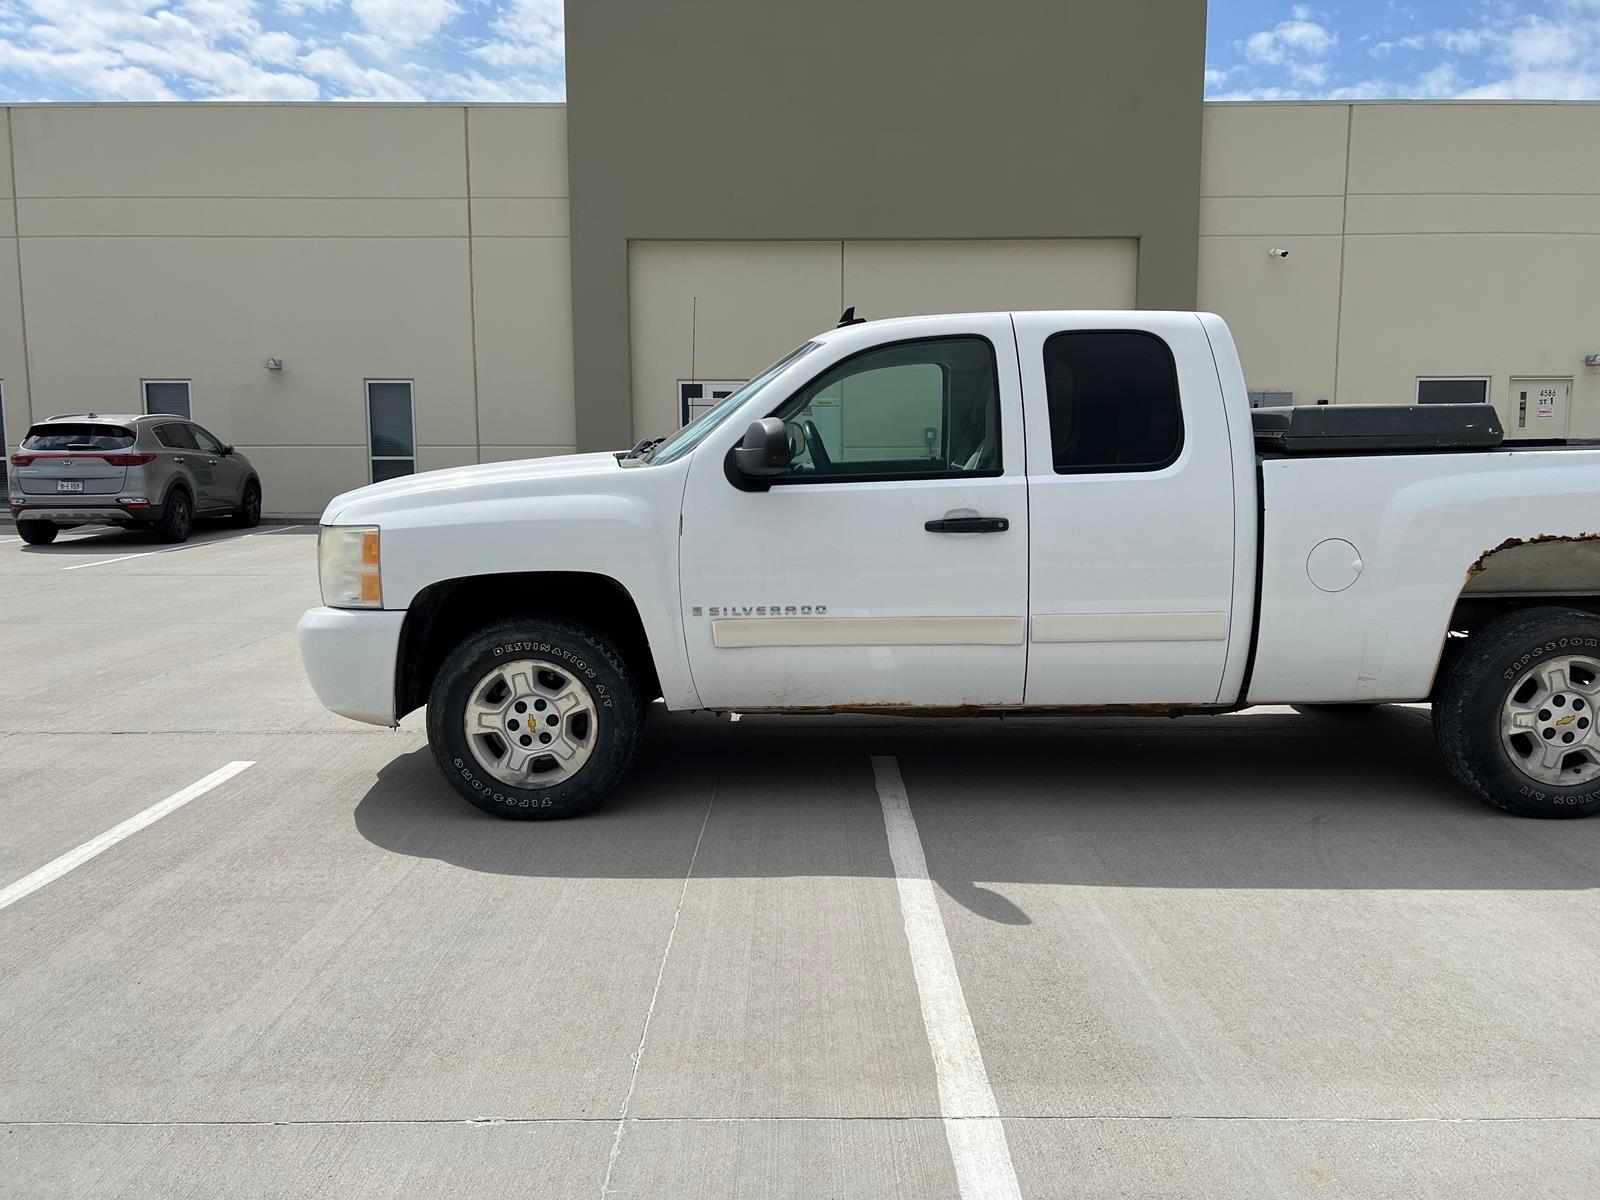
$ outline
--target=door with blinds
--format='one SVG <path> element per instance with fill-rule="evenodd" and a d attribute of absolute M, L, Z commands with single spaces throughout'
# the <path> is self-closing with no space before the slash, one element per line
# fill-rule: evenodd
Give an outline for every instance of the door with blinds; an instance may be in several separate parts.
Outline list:
<path fill-rule="evenodd" d="M 416 459 L 413 384 L 411 380 L 374 380 L 366 381 L 369 446 L 369 479 L 375 483 L 416 473 Z"/>

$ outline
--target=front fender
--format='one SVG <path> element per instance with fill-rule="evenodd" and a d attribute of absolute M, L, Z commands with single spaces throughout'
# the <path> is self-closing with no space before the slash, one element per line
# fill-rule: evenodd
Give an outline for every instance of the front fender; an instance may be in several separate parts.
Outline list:
<path fill-rule="evenodd" d="M 684 470 L 673 465 L 615 472 L 592 481 L 572 477 L 534 482 L 517 494 L 474 495 L 471 488 L 454 489 L 441 498 L 425 496 L 356 522 L 341 512 L 341 523 L 377 523 L 381 530 L 384 608 L 404 611 L 424 588 L 446 580 L 534 572 L 569 572 L 604 576 L 616 581 L 633 599 L 649 642 L 665 701 L 673 709 L 699 707 L 686 659 L 679 598 L 677 548 Z M 530 607 L 537 607 L 538 595 L 528 596 Z"/>

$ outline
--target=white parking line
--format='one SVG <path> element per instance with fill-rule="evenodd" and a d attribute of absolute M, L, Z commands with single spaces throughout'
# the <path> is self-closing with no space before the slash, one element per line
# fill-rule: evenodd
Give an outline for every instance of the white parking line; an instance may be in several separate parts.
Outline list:
<path fill-rule="evenodd" d="M 77 570 L 131 560 L 153 555 L 158 555 L 222 544 L 255 536 L 260 532 L 268 532 L 259 530 L 251 533 L 202 541 L 198 541 L 156 550 L 146 551 L 62 567 L 61 570 Z M 276 527 L 271 532 L 302 527 L 299 524 L 285 527 Z"/>
<path fill-rule="evenodd" d="M 928 871 L 925 856 L 896 759 L 891 756 L 873 756 L 871 760 L 883 813 L 927 1039 L 932 1053 L 944 1127 L 962 1200 L 1019 1200 L 1021 1195 L 1005 1132 L 989 1081 Z"/>
<path fill-rule="evenodd" d="M 50 862 L 0 891 L 0 909 L 10 906 L 107 850 L 121 841 L 239 774 L 254 764 L 254 760 L 231 762 L 107 831 Z"/>

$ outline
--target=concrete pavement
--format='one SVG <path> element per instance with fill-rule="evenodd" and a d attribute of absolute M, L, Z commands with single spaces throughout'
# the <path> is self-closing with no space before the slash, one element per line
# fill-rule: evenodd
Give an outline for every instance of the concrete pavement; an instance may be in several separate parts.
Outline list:
<path fill-rule="evenodd" d="M 114 531 L 76 532 L 50 548 L 24 547 L 0 533 L 0 889 L 234 759 L 257 765 L 0 912 L 0 1196 L 645 1196 L 946 1197 L 961 1194 L 871 756 L 896 758 L 1021 1196 L 1036 1197 L 1568 1197 L 1600 1194 L 1600 1049 L 1590 1031 L 1600 972 L 1600 822 L 1524 822 L 1475 804 L 1443 775 L 1423 710 L 1399 708 L 1343 719 L 1267 709 L 1210 719 L 942 722 L 653 716 L 640 767 L 602 810 L 573 822 L 503 824 L 464 805 L 436 775 L 414 713 L 397 733 L 353 725 L 322 712 L 300 674 L 292 624 L 317 595 L 311 529 L 212 530 L 178 553 Z"/>

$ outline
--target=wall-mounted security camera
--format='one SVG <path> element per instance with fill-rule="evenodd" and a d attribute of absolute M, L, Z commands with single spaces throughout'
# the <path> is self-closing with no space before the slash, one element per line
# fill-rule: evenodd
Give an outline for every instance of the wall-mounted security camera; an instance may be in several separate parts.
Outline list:
<path fill-rule="evenodd" d="M 1583 361 L 1586 366 L 1595 367 L 1600 367 L 1600 353 L 1596 353 L 1586 355 Z"/>
<path fill-rule="evenodd" d="M 275 357 L 268 357 L 265 361 L 264 368 L 269 371 L 281 371 L 283 367 L 282 359 Z"/>
<path fill-rule="evenodd" d="M 1274 258 L 1285 259 L 1289 256 L 1290 252 L 1287 248 L 1274 247 L 1269 250 L 1269 255 Z"/>

